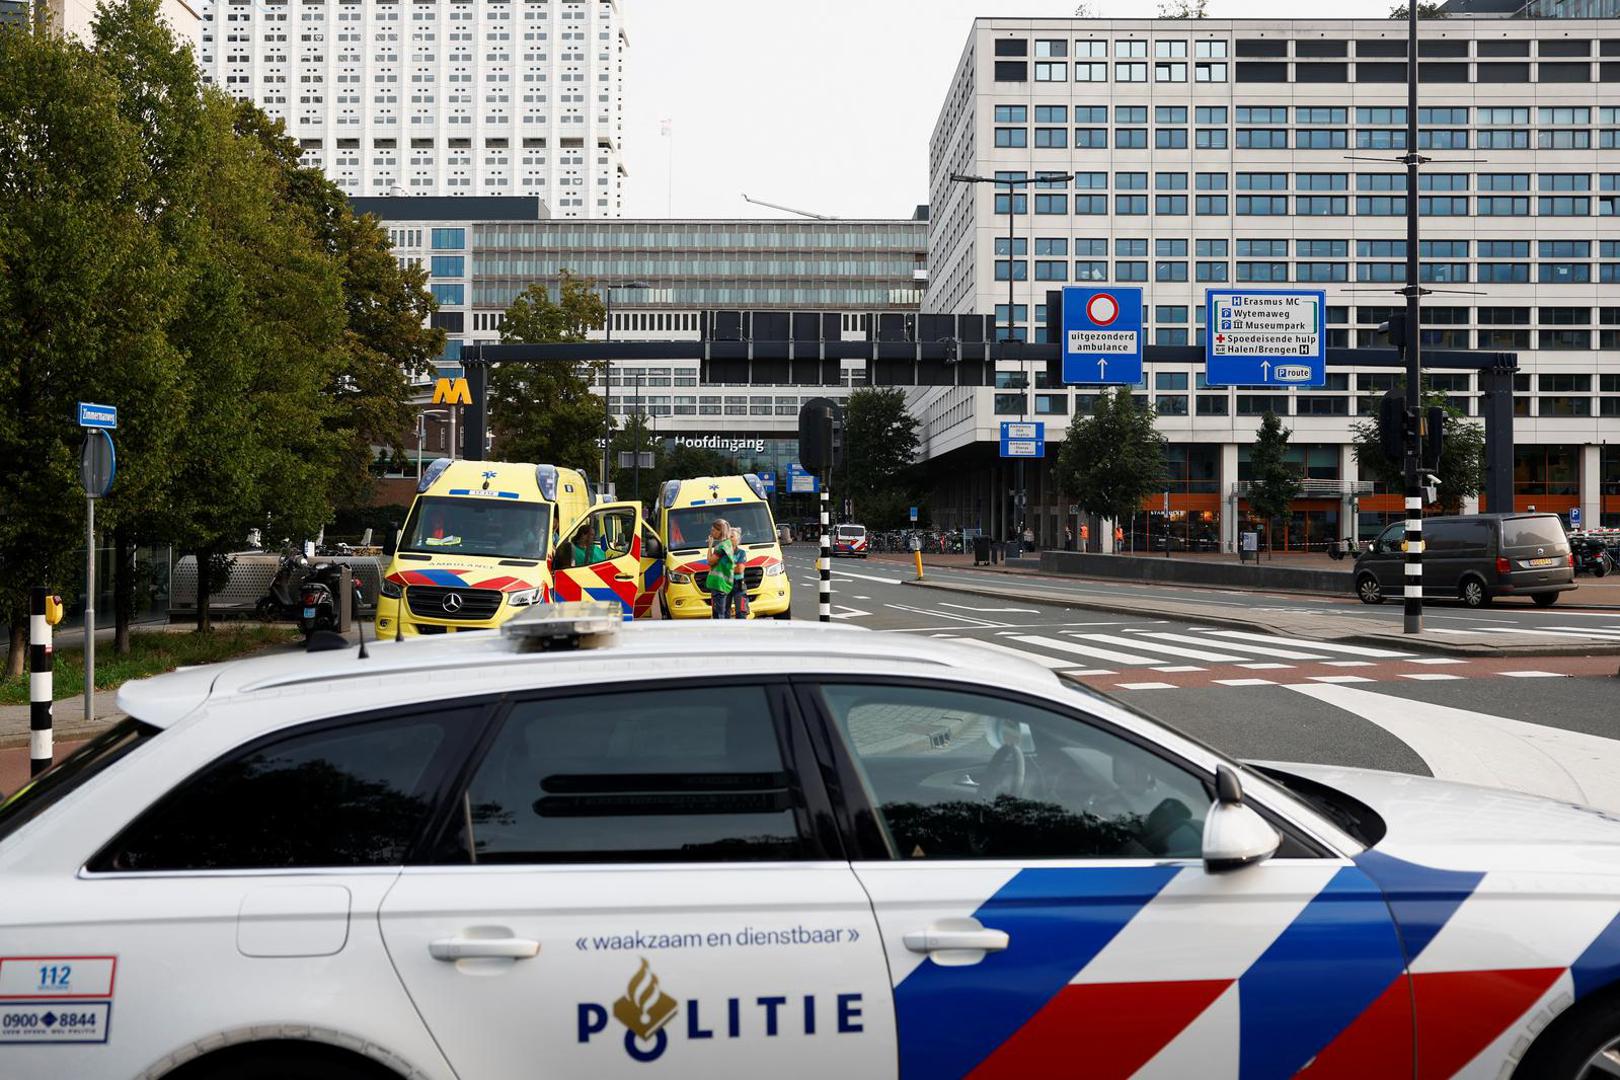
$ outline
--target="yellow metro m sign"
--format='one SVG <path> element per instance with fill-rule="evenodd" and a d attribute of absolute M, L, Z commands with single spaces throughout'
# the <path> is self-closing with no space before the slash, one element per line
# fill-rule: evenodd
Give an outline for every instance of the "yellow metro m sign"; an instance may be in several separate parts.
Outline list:
<path fill-rule="evenodd" d="M 432 404 L 471 405 L 471 397 L 467 379 L 463 378 L 440 378 L 436 381 L 432 400 Z"/>

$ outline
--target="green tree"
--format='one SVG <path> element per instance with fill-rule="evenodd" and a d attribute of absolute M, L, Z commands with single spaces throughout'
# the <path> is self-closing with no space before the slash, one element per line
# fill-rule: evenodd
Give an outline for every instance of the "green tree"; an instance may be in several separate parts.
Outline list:
<path fill-rule="evenodd" d="M 1276 520 L 1290 514 L 1292 501 L 1299 496 L 1303 486 L 1298 468 L 1286 459 L 1291 431 L 1283 426 L 1277 416 L 1269 410 L 1263 416 L 1250 456 L 1251 474 L 1247 497 L 1252 512 L 1266 523 L 1267 550 L 1273 550 L 1273 526 Z"/>
<path fill-rule="evenodd" d="M 1164 490 L 1167 479 L 1165 440 L 1155 427 L 1152 407 L 1139 407 L 1128 389 L 1123 387 L 1099 396 L 1092 416 L 1074 416 L 1057 459 L 1055 475 L 1064 493 L 1085 511 L 1122 524 L 1141 508 L 1144 498 Z"/>
<path fill-rule="evenodd" d="M 736 462 L 719 451 L 696 447 L 685 443 L 676 445 L 664 455 L 659 470 L 659 484 L 671 480 L 682 480 L 705 476 L 728 475 L 736 474 L 737 469 Z"/>
<path fill-rule="evenodd" d="M 341 356 L 327 386 L 327 431 L 335 437 L 339 458 L 328 499 L 339 508 L 369 505 L 377 486 L 369 466 L 376 447 L 402 456 L 401 436 L 413 426 L 411 378 L 428 374 L 444 346 L 445 332 L 427 325 L 436 305 L 427 287 L 427 272 L 419 265 L 399 266 L 386 232 L 373 216 L 356 216 L 343 192 L 318 170 L 300 165 L 298 143 L 286 135 L 283 121 L 269 119 L 254 103 L 236 103 L 235 128 L 239 135 L 257 140 L 275 165 L 285 200 L 303 213 L 305 225 L 323 252 L 336 261 L 342 276 L 344 327 Z"/>
<path fill-rule="evenodd" d="M 180 287 L 158 234 L 139 209 L 153 182 L 137 127 L 119 111 L 118 84 L 82 45 L 33 27 L 0 29 L 0 462 L 0 607 L 10 627 L 7 674 L 19 672 L 25 653 L 28 588 L 37 584 L 60 588 L 71 598 L 81 575 L 85 503 L 76 477 L 80 433 L 75 417 L 75 400 L 106 401 L 120 406 L 120 476 L 98 524 L 115 525 L 130 506 L 162 487 L 180 360 L 162 333 Z"/>
<path fill-rule="evenodd" d="M 1449 16 L 1443 9 L 1443 4 L 1437 0 L 1418 0 L 1417 11 L 1419 20 L 1430 19 L 1443 19 Z M 1399 20 L 1405 20 L 1409 18 L 1409 7 L 1405 4 L 1400 4 L 1390 10 L 1389 18 Z"/>
<path fill-rule="evenodd" d="M 495 454 L 499 459 L 563 465 L 581 469 L 594 478 L 599 472 L 601 438 L 604 425 L 602 400 L 590 392 L 591 368 L 557 363 L 500 364 L 492 369 L 489 382 L 490 423 L 495 437 Z M 535 283 L 518 296 L 507 310 L 501 332 L 503 342 L 535 344 L 586 341 L 587 331 L 604 325 L 604 306 L 592 282 L 564 272 L 555 302 L 546 287 Z"/>
<path fill-rule="evenodd" d="M 1472 420 L 1432 386 L 1424 386 L 1423 409 L 1435 406 L 1444 407 L 1446 415 L 1441 458 L 1436 472 L 1439 478 L 1437 501 L 1444 513 L 1459 514 L 1464 500 L 1478 495 L 1483 485 L 1485 470 L 1485 432 L 1482 424 Z M 1375 415 L 1352 424 L 1353 451 L 1361 478 L 1383 482 L 1391 491 L 1405 491 L 1404 463 L 1384 457 L 1377 420 Z M 1397 382 L 1397 391 L 1405 385 Z"/>
<path fill-rule="evenodd" d="M 919 447 L 918 420 L 910 413 L 905 391 L 898 387 L 865 387 L 851 393 L 844 406 L 844 462 L 841 479 L 853 498 L 857 517 L 872 527 L 885 528 L 902 524 L 915 482 L 914 464 Z"/>

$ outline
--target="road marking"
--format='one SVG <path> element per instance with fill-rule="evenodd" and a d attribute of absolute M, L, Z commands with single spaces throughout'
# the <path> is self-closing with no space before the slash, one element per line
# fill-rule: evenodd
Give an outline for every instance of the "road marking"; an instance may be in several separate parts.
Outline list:
<path fill-rule="evenodd" d="M 1178 666 L 1164 666 L 1152 668 L 1153 670 L 1162 673 L 1181 673 L 1200 672 L 1208 670 L 1207 668 L 1193 665 L 1182 665 Z"/>
<path fill-rule="evenodd" d="M 1343 668 L 1351 668 L 1370 667 L 1377 666 L 1373 663 L 1368 661 L 1344 660 L 1337 661 L 1323 661 L 1322 666 L 1329 666 Z"/>
<path fill-rule="evenodd" d="M 1504 671 L 1497 673 L 1505 677 L 1516 678 L 1551 678 L 1568 677 L 1563 673 L 1534 670 L 1521 670 L 1519 671 Z"/>
<path fill-rule="evenodd" d="M 944 608 L 953 608 L 966 611 L 984 613 L 1021 613 L 1040 614 L 1039 610 L 1013 607 L 1009 608 L 979 607 L 946 602 L 940 602 L 938 606 Z"/>
<path fill-rule="evenodd" d="M 1298 684 L 1288 688 L 1372 722 L 1406 743 L 1439 779 L 1509 788 L 1610 810 L 1620 810 L 1620 771 L 1615 767 L 1620 755 L 1620 744 L 1608 738 L 1346 686 Z"/>
<path fill-rule="evenodd" d="M 1232 662 L 1244 660 L 1245 656 L 1211 651 L 1207 649 L 1195 649 L 1143 640 L 1141 636 L 1129 638 L 1107 634 L 1085 633 L 1078 633 L 1073 636 L 1104 644 L 1149 649 L 1171 656 L 1214 662 Z"/>
<path fill-rule="evenodd" d="M 1620 639 L 1620 630 L 1605 628 L 1586 628 L 1571 626 L 1553 626 L 1546 629 L 1572 631 L 1586 635 L 1594 635 L 1605 640 L 1613 640 Z"/>
<path fill-rule="evenodd" d="M 1176 688 L 1175 684 L 1159 682 L 1132 682 L 1130 683 L 1118 683 L 1114 684 L 1117 689 L 1134 690 L 1167 689 Z"/>
<path fill-rule="evenodd" d="M 1023 660 L 1041 665 L 1055 671 L 1068 671 L 1076 666 L 1074 661 L 1052 657 L 1029 650 L 1019 649 L 976 638 L 954 636 L 950 639 L 981 648 L 1001 653 L 1014 655 Z"/>
<path fill-rule="evenodd" d="M 1242 663 L 1235 666 L 1252 670 L 1277 670 L 1292 669 L 1296 666 L 1292 664 L 1270 662 L 1256 662 L 1252 663 Z"/>
<path fill-rule="evenodd" d="M 839 568 L 833 568 L 832 573 L 856 579 L 894 585 L 902 585 L 904 580 L 897 578 L 891 578 L 872 575 L 858 574 Z"/>
<path fill-rule="evenodd" d="M 1160 658 L 1151 657 L 1079 644 L 1061 639 L 1032 635 L 1012 635 L 1014 639 L 1032 645 L 1052 650 L 1086 656 L 1119 664 L 1151 666 L 1162 662 Z"/>
<path fill-rule="evenodd" d="M 834 619 L 846 619 L 870 616 L 871 612 L 842 605 L 834 605 L 830 617 Z"/>
<path fill-rule="evenodd" d="M 1065 673 L 1071 676 L 1101 676 L 1118 674 L 1113 669 L 1071 669 Z"/>
<path fill-rule="evenodd" d="M 885 603 L 885 607 L 906 612 L 912 614 L 926 615 L 962 623 L 981 628 L 993 628 L 1008 625 L 1005 623 L 995 622 L 939 611 Z"/>
<path fill-rule="evenodd" d="M 1407 652 L 1283 637 L 1263 635 L 1233 630 L 1215 630 L 1211 635 L 1238 640 L 1258 642 L 1264 644 L 1275 642 L 1298 645 L 1311 650 L 1365 657 L 1388 658 L 1402 658 L 1414 655 Z"/>
<path fill-rule="evenodd" d="M 1416 658 L 1406 661 L 1407 663 L 1425 665 L 1450 665 L 1465 664 L 1470 662 L 1464 659 L 1424 657 L 1426 658 Z"/>
<path fill-rule="evenodd" d="M 1446 673 L 1428 672 L 1419 672 L 1417 673 L 1399 673 L 1399 678 L 1417 681 L 1462 681 L 1463 676 Z"/>
<path fill-rule="evenodd" d="M 869 601 L 872 597 L 861 595 L 855 595 L 854 599 L 862 601 Z"/>
<path fill-rule="evenodd" d="M 1277 648 L 1248 645 L 1241 646 L 1244 652 L 1283 659 L 1300 660 L 1320 660 L 1324 658 L 1321 654 L 1317 654 Z M 1207 637 L 1200 637 L 1186 634 L 1158 631 L 1136 631 L 1139 635 L 1159 639 L 1205 645 L 1209 644 Z"/>
<path fill-rule="evenodd" d="M 1311 681 L 1334 684 L 1367 683 L 1376 681 L 1365 677 L 1354 675 L 1330 675 L 1328 676 L 1314 676 L 1308 677 Z"/>
<path fill-rule="evenodd" d="M 1277 685 L 1274 681 L 1256 678 L 1244 678 L 1242 679 L 1234 679 L 1214 680 L 1216 684 L 1232 687 L 1244 687 Z"/>

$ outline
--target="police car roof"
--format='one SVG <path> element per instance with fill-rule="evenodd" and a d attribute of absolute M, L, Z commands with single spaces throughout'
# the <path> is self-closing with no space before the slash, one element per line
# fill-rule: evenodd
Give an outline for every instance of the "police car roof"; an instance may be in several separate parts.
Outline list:
<path fill-rule="evenodd" d="M 372 694 L 376 704 L 554 686 L 605 686 L 644 678 L 805 673 L 816 671 L 925 675 L 942 667 L 964 669 L 1008 681 L 1052 688 L 1057 677 L 1044 666 L 970 644 L 811 623 L 758 620 L 732 623 L 657 621 L 626 624 L 607 646 L 566 651 L 524 652 L 497 631 L 476 631 L 395 641 L 367 641 L 369 656 L 362 660 L 354 648 L 310 654 L 294 650 L 178 671 L 123 685 L 116 696 L 120 710 L 156 727 L 168 727 L 207 703 L 275 695 L 279 707 L 301 691 L 322 695 L 350 690 Z M 309 718 L 304 708 L 288 709 L 288 722 Z"/>

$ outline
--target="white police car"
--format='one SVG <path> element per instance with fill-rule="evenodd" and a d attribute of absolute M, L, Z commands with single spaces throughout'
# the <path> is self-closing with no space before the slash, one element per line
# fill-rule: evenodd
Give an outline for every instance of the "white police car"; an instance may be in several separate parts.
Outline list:
<path fill-rule="evenodd" d="M 1250 770 L 1035 667 L 967 645 L 792 624 L 620 624 L 545 610 L 490 632 L 188 670 L 125 688 L 126 720 L 0 808 L 0 1077 L 33 1078 L 509 1078 L 698 1077 L 1181 1077 L 1610 1076 L 1620 1061 L 1620 822 L 1591 810 L 1411 777 L 1299 766 Z"/>

